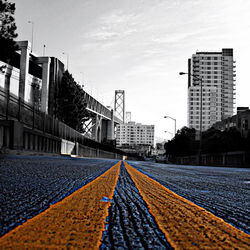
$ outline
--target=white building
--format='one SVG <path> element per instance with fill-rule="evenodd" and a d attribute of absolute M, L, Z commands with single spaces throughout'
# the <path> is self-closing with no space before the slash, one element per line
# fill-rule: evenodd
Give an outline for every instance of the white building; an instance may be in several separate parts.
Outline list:
<path fill-rule="evenodd" d="M 216 122 L 226 118 L 232 116 L 235 108 L 234 104 L 235 94 L 235 67 L 233 57 L 233 49 L 222 49 L 222 52 L 198 52 L 192 55 L 192 58 L 188 60 L 188 70 L 189 74 L 188 85 L 188 124 L 190 128 L 195 128 L 196 130 L 200 130 L 200 81 L 191 75 L 194 75 L 202 79 L 203 84 L 202 99 L 203 106 L 202 111 L 202 129 L 203 131 L 211 127 Z"/>
<path fill-rule="evenodd" d="M 154 132 L 155 130 L 154 125 L 143 125 L 139 123 L 132 122 L 128 122 L 128 123 L 121 124 L 117 126 L 116 135 L 116 140 L 117 146 L 130 145 L 130 146 L 137 145 L 149 145 L 153 146 L 154 144 Z"/>

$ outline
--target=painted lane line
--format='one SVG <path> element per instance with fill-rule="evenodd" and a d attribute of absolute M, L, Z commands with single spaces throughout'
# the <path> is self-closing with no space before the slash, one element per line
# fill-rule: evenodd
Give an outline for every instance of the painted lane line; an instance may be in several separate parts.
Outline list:
<path fill-rule="evenodd" d="M 27 222 L 11 231 L 5 235 L 0 239 L 0 249 L 12 248 L 10 249 L 58 248 L 62 249 L 69 248 L 78 248 L 98 249 L 101 244 L 102 235 L 105 230 L 105 221 L 108 214 L 108 209 L 111 204 L 111 200 L 113 196 L 115 188 L 119 175 L 121 162 L 119 162 L 100 176 L 61 201 L 51 206 L 45 211 L 29 220 Z M 103 197 L 107 198 L 104 202 L 102 201 Z"/>
<path fill-rule="evenodd" d="M 213 215 L 213 214 L 180 196 L 171 191 L 156 181 L 143 174 L 125 162 L 126 168 L 140 193 L 147 204 L 150 212 L 155 218 L 160 228 L 164 233 L 171 246 L 177 249 L 187 249 L 194 248 L 209 249 L 227 248 L 250 249 L 250 237 L 245 233 L 227 223 L 223 220 Z"/>

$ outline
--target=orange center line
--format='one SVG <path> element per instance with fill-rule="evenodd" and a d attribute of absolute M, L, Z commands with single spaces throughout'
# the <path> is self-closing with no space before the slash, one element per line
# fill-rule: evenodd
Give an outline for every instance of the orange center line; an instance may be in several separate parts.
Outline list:
<path fill-rule="evenodd" d="M 11 249 L 36 248 L 78 248 L 98 249 L 101 244 L 102 235 L 105 230 L 105 221 L 108 214 L 108 209 L 111 204 L 110 200 L 112 199 L 117 181 L 119 176 L 121 162 L 117 162 L 113 167 L 97 178 L 61 201 L 51 206 L 45 211 L 24 223 L 0 238 L 0 249 L 13 248 Z"/>
<path fill-rule="evenodd" d="M 149 212 L 154 216 L 156 221 L 166 237 L 169 243 L 176 249 L 188 249 L 192 248 L 203 249 L 229 249 L 250 249 L 250 239 L 249 235 L 227 223 L 223 220 L 217 217 L 203 208 L 198 206 L 173 192 L 154 180 L 143 174 L 125 162 L 125 166 L 136 186 L 149 208 Z"/>

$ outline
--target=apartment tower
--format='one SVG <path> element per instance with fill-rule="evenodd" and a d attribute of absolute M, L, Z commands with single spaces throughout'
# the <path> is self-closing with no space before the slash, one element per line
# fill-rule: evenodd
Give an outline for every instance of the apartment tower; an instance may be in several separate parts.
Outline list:
<path fill-rule="evenodd" d="M 201 89 L 200 87 L 201 81 L 198 79 L 202 79 L 202 131 L 206 130 L 212 126 L 215 122 L 220 121 L 233 115 L 235 107 L 234 105 L 235 95 L 235 62 L 233 59 L 233 49 L 224 48 L 221 52 L 197 52 L 193 54 L 191 59 L 188 59 L 188 125 L 190 128 L 194 128 L 199 131 L 200 129 L 200 93 Z"/>

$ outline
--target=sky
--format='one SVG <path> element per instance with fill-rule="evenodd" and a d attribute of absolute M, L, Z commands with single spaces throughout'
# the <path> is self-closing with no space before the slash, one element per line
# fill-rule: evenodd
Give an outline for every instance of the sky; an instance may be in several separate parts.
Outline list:
<path fill-rule="evenodd" d="M 91 94 L 106 106 L 113 106 L 115 90 L 125 90 L 125 110 L 132 112 L 132 120 L 136 122 L 156 126 L 156 136 L 165 139 L 171 139 L 174 129 L 174 123 L 172 119 L 164 119 L 164 116 L 169 116 L 177 120 L 177 129 L 187 125 L 187 75 L 179 76 L 180 71 L 187 72 L 187 60 L 198 51 L 219 51 L 223 48 L 233 48 L 236 62 L 236 106 L 250 106 L 249 90 L 250 90 L 248 73 L 250 69 L 250 0 L 112 0 L 9 0 L 17 5 L 15 15 L 18 36 L 17 40 L 31 40 L 32 26 L 28 21 L 34 22 L 33 52 L 39 55 L 43 55 L 43 46 L 46 45 L 45 55 L 58 57 L 67 66 L 67 57 L 63 52 L 68 54 L 69 70 L 77 82 L 84 83 L 84 89 Z"/>

